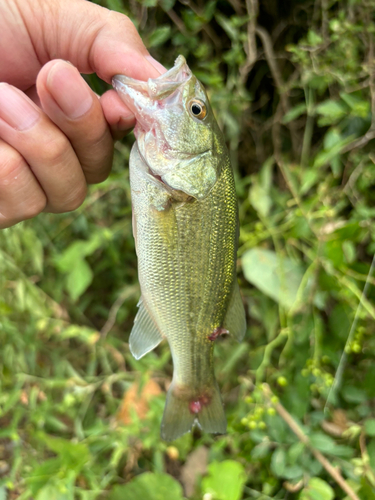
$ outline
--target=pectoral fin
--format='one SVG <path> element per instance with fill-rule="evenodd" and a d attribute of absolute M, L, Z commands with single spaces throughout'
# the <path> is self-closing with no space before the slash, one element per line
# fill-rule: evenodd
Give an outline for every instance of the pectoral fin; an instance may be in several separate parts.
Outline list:
<path fill-rule="evenodd" d="M 242 341 L 244 336 L 246 332 L 246 320 L 245 311 L 237 281 L 236 281 L 231 297 L 228 308 L 226 316 L 223 324 L 223 328 L 229 331 L 230 335 L 234 336 L 238 342 Z"/>
<path fill-rule="evenodd" d="M 130 350 L 135 359 L 139 359 L 152 350 L 161 342 L 163 338 L 141 299 L 138 305 L 139 309 L 134 321 L 134 325 L 131 332 L 129 342 L 130 346 Z"/>

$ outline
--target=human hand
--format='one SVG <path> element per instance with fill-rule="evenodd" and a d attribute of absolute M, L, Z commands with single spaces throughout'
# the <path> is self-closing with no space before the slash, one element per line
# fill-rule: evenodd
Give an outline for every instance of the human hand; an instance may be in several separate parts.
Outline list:
<path fill-rule="evenodd" d="M 0 100 L 0 229 L 32 217 L 43 211 L 58 213 L 75 210 L 85 199 L 87 184 L 101 182 L 108 176 L 112 164 L 113 140 L 122 136 L 134 125 L 134 116 L 112 89 L 99 99 L 86 83 L 79 73 L 95 73 L 109 84 L 113 75 L 124 74 L 143 80 L 157 76 L 165 70 L 148 53 L 131 21 L 125 16 L 83 0 L 7 0 L 0 3 L 0 83 Z"/>

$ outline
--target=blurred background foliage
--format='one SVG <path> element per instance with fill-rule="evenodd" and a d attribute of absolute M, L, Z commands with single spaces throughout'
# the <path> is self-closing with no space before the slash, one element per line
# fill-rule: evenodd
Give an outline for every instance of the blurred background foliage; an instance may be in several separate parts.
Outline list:
<path fill-rule="evenodd" d="M 171 444 L 160 441 L 159 427 L 172 367 L 168 346 L 164 344 L 138 362 L 131 357 L 127 342 L 139 296 L 131 216 L 128 162 L 133 135 L 116 145 L 113 172 L 107 181 L 91 188 L 86 202 L 77 212 L 61 215 L 42 214 L 34 220 L 0 232 L 0 499 L 70 500 L 117 499 L 202 499 L 207 500 L 274 499 L 326 500 L 339 499 L 375 499 L 375 304 L 375 277 L 371 266 L 374 252 L 375 120 L 374 0 L 292 0 L 288 2 L 245 0 L 138 0 L 103 0 L 100 4 L 131 16 L 153 56 L 169 68 L 180 53 L 205 85 L 220 125 L 225 133 L 235 172 L 240 207 L 241 227 L 238 272 L 248 316 L 248 334 L 241 345 L 228 338 L 218 340 L 215 350 L 216 370 L 229 421 L 227 436 L 214 437 L 194 431 Z M 99 94 L 108 87 L 94 76 L 87 78 Z"/>

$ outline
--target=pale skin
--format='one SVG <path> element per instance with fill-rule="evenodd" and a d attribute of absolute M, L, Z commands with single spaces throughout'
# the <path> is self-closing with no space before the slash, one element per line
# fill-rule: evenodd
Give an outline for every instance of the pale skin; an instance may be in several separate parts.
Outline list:
<path fill-rule="evenodd" d="M 82 204 L 86 196 L 87 184 L 102 182 L 108 175 L 112 166 L 113 141 L 125 135 L 134 125 L 134 116 L 112 89 L 98 99 L 79 73 L 95 73 L 109 84 L 113 75 L 122 74 L 141 80 L 158 77 L 165 69 L 150 56 L 130 19 L 123 15 L 82 0 L 1 0 L 0 5 L 0 229 L 9 227 L 23 220 L 31 218 L 43 211 L 61 213 L 73 210 Z"/>

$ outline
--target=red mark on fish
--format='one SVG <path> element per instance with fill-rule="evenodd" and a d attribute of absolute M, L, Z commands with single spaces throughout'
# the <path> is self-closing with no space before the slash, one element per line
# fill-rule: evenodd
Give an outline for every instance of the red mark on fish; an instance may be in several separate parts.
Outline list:
<path fill-rule="evenodd" d="M 217 337 L 222 335 L 229 334 L 229 331 L 221 327 L 217 327 L 208 337 L 208 338 L 210 341 L 214 341 L 218 338 Z"/>
<path fill-rule="evenodd" d="M 197 398 L 197 399 L 190 401 L 189 405 L 189 409 L 192 414 L 197 414 L 201 411 L 203 406 L 209 405 L 211 401 L 211 398 L 206 394 L 202 394 L 202 395 Z"/>

